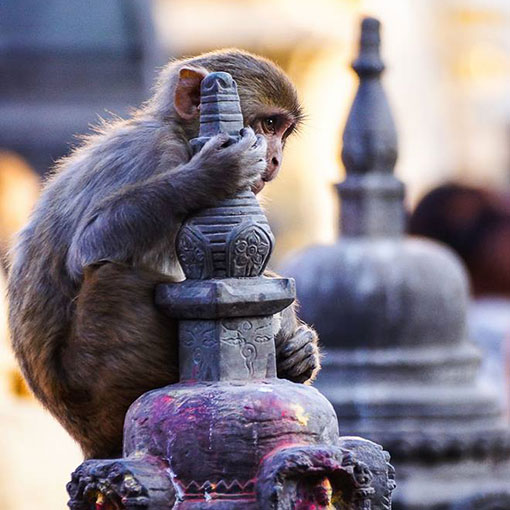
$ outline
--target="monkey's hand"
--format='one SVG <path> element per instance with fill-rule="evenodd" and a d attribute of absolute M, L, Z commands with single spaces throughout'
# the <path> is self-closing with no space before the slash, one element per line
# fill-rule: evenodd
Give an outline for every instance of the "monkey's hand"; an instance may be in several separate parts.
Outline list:
<path fill-rule="evenodd" d="M 266 168 L 267 141 L 262 135 L 256 135 L 251 128 L 244 128 L 241 132 L 241 137 L 239 141 L 232 143 L 232 138 L 225 134 L 217 135 L 207 142 L 201 150 L 192 159 L 190 163 L 194 170 L 200 174 L 196 182 L 201 183 L 201 187 L 208 193 L 213 202 L 229 197 L 242 190 L 253 187 L 261 178 Z"/>
<path fill-rule="evenodd" d="M 276 343 L 277 369 L 278 377 L 301 383 L 313 380 L 320 368 L 320 362 L 317 333 L 310 327 L 305 324 L 301 324 L 289 339 L 281 330 L 275 337 Z"/>

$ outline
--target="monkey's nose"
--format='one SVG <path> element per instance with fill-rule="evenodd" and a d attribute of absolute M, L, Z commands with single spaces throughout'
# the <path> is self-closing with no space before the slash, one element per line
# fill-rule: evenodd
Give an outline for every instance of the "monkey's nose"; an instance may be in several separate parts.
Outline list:
<path fill-rule="evenodd" d="M 272 181 L 276 176 L 278 173 L 280 165 L 279 159 L 277 157 L 273 157 L 268 161 L 266 170 L 263 175 L 262 178 L 263 181 L 268 182 Z"/>

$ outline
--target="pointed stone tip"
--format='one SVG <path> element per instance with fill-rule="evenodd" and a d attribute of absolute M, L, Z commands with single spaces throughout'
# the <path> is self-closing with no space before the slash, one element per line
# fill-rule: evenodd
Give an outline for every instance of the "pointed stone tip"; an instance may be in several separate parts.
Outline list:
<path fill-rule="evenodd" d="M 201 84 L 200 109 L 200 124 L 199 137 L 194 139 L 190 142 L 192 146 L 194 153 L 198 152 L 208 139 L 220 133 L 224 133 L 237 138 L 241 129 L 243 128 L 244 124 L 236 82 L 230 74 L 226 72 L 213 72 L 204 77 Z"/>
<path fill-rule="evenodd" d="M 362 20 L 361 24 L 360 45 L 359 54 L 352 67 L 360 77 L 383 73 L 384 65 L 380 56 L 380 31 L 381 23 L 377 18 L 367 17 Z"/>
<path fill-rule="evenodd" d="M 202 93 L 205 92 L 220 90 L 223 92 L 236 91 L 237 87 L 235 82 L 230 74 L 226 72 L 212 72 L 207 75 L 202 81 L 201 85 L 201 89 Z"/>
<path fill-rule="evenodd" d="M 355 98 L 344 130 L 342 156 L 347 174 L 364 174 L 378 172 L 391 174 L 396 161 L 397 153 L 397 137 L 391 112 L 381 83 L 380 76 L 384 66 L 379 54 L 380 44 L 380 21 L 374 18 L 364 18 L 361 24 L 361 32 L 360 49 L 358 57 L 352 66 L 359 76 L 359 87 Z"/>
<path fill-rule="evenodd" d="M 374 35 L 379 37 L 379 33 L 381 24 L 377 18 L 371 17 L 364 17 L 362 20 L 361 27 L 362 37 L 368 35 Z"/>

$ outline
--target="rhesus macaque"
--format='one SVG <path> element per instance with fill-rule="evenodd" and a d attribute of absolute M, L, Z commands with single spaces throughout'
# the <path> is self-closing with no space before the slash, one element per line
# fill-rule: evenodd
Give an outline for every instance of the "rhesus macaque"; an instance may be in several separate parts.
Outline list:
<path fill-rule="evenodd" d="M 34 393 L 80 444 L 86 458 L 107 458 L 121 455 L 123 418 L 130 404 L 144 392 L 178 381 L 177 324 L 157 310 L 153 302 L 155 284 L 183 278 L 174 250 L 175 236 L 183 219 L 194 211 L 210 206 L 250 185 L 256 193 L 279 172 L 285 140 L 297 127 L 303 115 L 293 86 L 283 72 L 268 60 L 237 50 L 225 50 L 171 63 L 161 73 L 154 96 L 128 120 L 117 120 L 101 128 L 69 156 L 58 163 L 53 176 L 48 180 L 29 222 L 17 238 L 9 277 L 10 323 L 14 349 L 25 376 Z M 213 71 L 228 71 L 237 82 L 245 124 L 240 141 L 229 146 L 224 135 L 215 136 L 192 158 L 189 140 L 198 135 L 200 84 L 204 76 Z M 320 365 L 315 331 L 299 322 L 292 307 L 282 312 L 281 327 L 276 336 L 278 375 L 300 383 L 311 379 Z"/>

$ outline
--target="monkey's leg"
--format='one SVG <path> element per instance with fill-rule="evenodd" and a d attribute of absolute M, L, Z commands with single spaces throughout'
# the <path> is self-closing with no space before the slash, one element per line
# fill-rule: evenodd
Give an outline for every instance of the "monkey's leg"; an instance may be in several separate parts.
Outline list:
<path fill-rule="evenodd" d="M 88 458 L 106 458 L 121 455 L 123 424 L 125 413 L 133 401 L 145 392 L 178 381 L 177 323 L 161 314 L 154 305 L 154 286 L 168 279 L 160 274 L 111 263 L 107 263 L 98 267 L 90 267 L 86 269 L 83 283 L 76 302 L 73 334 L 64 354 L 64 364 L 71 382 L 68 405 L 71 421 L 76 423 L 76 436 Z"/>

